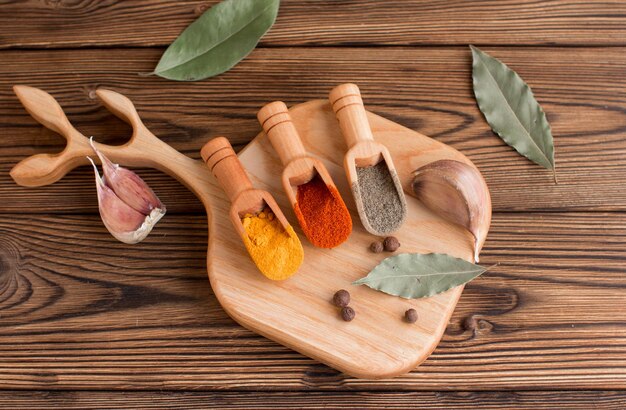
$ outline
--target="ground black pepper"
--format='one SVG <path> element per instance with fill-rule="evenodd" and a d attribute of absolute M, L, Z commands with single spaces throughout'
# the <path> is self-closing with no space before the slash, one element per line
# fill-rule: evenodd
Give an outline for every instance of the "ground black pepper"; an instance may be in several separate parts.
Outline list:
<path fill-rule="evenodd" d="M 363 204 L 364 213 L 372 228 L 379 233 L 388 233 L 396 231 L 403 223 L 406 213 L 406 206 L 404 195 L 401 190 L 401 186 L 396 171 L 390 171 L 385 161 L 382 161 L 376 165 L 368 167 L 356 167 L 357 179 L 352 188 L 354 192 L 358 193 Z"/>

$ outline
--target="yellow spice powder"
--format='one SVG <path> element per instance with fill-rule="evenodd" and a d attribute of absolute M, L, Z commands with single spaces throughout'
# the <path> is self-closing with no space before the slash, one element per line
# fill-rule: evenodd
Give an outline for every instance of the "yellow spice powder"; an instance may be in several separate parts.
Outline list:
<path fill-rule="evenodd" d="M 285 230 L 273 213 L 264 210 L 256 215 L 247 215 L 241 220 L 246 233 L 243 240 L 249 254 L 260 271 L 268 278 L 274 280 L 285 280 L 297 271 L 303 260 L 303 248 L 296 234 L 290 224 Z"/>

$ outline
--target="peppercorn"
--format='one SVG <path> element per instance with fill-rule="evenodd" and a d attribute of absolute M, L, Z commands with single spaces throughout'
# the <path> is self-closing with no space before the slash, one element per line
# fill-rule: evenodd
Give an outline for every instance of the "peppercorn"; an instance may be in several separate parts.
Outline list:
<path fill-rule="evenodd" d="M 417 311 L 416 310 L 411 308 L 412 309 L 408 309 L 405 313 L 405 320 L 409 323 L 414 323 L 417 321 L 418 317 Z"/>
<path fill-rule="evenodd" d="M 348 322 L 353 320 L 354 319 L 356 314 L 355 313 L 354 309 L 348 306 L 346 306 L 341 309 L 341 316 L 343 320 Z"/>
<path fill-rule="evenodd" d="M 383 244 L 380 242 L 379 241 L 375 241 L 370 244 L 370 250 L 374 253 L 381 253 L 383 250 Z"/>
<path fill-rule="evenodd" d="M 389 252 L 395 252 L 400 246 L 400 244 L 397 238 L 392 236 L 391 236 L 384 238 L 383 245 L 385 250 Z"/>
<path fill-rule="evenodd" d="M 338 307 L 345 307 L 349 305 L 350 301 L 350 295 L 348 291 L 341 289 L 334 294 L 333 299 L 333 304 Z"/>

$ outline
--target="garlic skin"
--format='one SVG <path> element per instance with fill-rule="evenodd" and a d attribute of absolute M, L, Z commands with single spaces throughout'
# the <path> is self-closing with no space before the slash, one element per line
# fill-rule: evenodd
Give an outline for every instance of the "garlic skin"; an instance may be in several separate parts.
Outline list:
<path fill-rule="evenodd" d="M 479 171 L 467 164 L 453 160 L 438 160 L 422 167 L 415 171 L 412 184 L 412 188 L 416 196 L 425 206 L 445 219 L 465 227 L 474 237 L 474 261 L 479 262 L 479 253 L 485 241 L 491 220 L 491 198 L 485 182 Z"/>
<path fill-rule="evenodd" d="M 113 189 L 116 195 L 132 208 L 145 215 L 150 214 L 153 209 L 162 209 L 165 213 L 165 207 L 150 188 L 138 175 L 131 171 L 118 165 L 113 163 L 96 148 L 91 137 L 89 141 L 92 148 L 99 158 L 101 162 L 106 185 Z"/>
<path fill-rule="evenodd" d="M 157 222 L 165 215 L 166 209 L 153 192 L 141 178 L 133 172 L 111 162 L 102 154 L 92 146 L 102 162 L 104 174 L 104 178 L 101 177 L 93 160 L 87 157 L 93 166 L 95 174 L 100 216 L 106 228 L 115 238 L 124 243 L 135 244 L 145 239 Z M 111 181 L 107 175 L 111 176 Z"/>

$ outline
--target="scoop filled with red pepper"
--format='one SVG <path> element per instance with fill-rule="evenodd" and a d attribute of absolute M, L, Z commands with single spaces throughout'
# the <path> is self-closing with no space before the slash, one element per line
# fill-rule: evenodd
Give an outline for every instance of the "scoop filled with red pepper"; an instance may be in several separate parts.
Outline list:
<path fill-rule="evenodd" d="M 310 242 L 317 247 L 326 248 L 333 248 L 346 241 L 352 230 L 352 222 L 350 214 L 342 198 L 323 163 L 309 155 L 305 149 L 289 114 L 287 106 L 281 100 L 266 105 L 259 112 L 257 116 L 272 145 L 278 154 L 284 166 L 282 177 L 283 186 L 304 233 Z"/>

